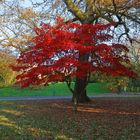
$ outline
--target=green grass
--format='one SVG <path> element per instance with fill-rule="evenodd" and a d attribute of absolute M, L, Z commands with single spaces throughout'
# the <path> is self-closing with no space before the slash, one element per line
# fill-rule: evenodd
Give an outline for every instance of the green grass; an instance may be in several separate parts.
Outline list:
<path fill-rule="evenodd" d="M 46 87 L 39 87 L 35 89 L 31 89 L 29 88 L 23 89 L 19 87 L 11 87 L 1 88 L 0 91 L 0 97 L 15 96 L 70 96 L 72 95 L 68 89 L 65 83 L 56 83 L 58 84 L 53 84 Z M 87 88 L 88 95 L 95 95 L 103 93 L 108 93 L 109 91 L 105 85 L 104 83 L 90 83 Z"/>

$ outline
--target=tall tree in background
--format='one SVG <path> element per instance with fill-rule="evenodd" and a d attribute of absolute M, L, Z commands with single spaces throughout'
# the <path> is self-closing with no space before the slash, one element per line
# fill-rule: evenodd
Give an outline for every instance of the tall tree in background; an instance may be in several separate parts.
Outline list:
<path fill-rule="evenodd" d="M 39 22 L 43 21 L 45 17 L 45 19 L 47 19 L 49 18 L 47 14 L 45 14 L 42 12 L 35 9 L 28 0 L 26 1 L 14 0 L 5 0 L 1 2 L 0 3 L 0 8 L 1 6 L 0 13 L 0 47 L 15 51 L 13 52 L 17 54 L 20 52 L 25 51 L 29 43 L 28 40 L 30 40 L 32 37 L 34 33 L 33 29 L 34 27 L 35 26 L 39 24 Z M 27 2 L 27 5 L 26 3 Z"/>

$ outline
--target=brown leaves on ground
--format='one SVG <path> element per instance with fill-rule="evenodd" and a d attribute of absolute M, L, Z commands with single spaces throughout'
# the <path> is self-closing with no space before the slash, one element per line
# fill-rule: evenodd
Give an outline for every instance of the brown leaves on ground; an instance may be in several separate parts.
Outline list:
<path fill-rule="evenodd" d="M 23 101 L 19 103 L 23 105 L 21 106 L 20 110 L 24 111 L 27 116 L 33 116 L 34 120 L 42 120 L 43 127 L 47 129 L 50 129 L 50 131 L 55 131 L 60 134 L 65 135 L 72 138 L 87 140 L 91 140 L 95 139 L 100 140 L 139 140 L 140 138 L 140 99 L 132 98 L 101 98 L 99 99 L 93 99 L 93 101 L 87 104 L 79 104 L 78 107 L 78 112 L 74 114 L 73 108 L 73 104 L 69 101 L 64 101 L 60 100 L 54 101 L 44 101 L 46 100 L 40 101 Z"/>

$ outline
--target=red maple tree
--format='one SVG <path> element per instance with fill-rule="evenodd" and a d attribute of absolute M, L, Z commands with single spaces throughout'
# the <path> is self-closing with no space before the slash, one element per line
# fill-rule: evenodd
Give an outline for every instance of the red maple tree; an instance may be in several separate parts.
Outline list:
<path fill-rule="evenodd" d="M 98 71 L 111 75 L 116 76 L 128 76 L 132 77 L 136 75 L 135 74 L 130 67 L 125 67 L 129 64 L 129 60 L 126 54 L 129 50 L 123 45 L 110 43 L 112 37 L 110 34 L 110 28 L 115 23 L 110 23 L 105 25 L 101 24 L 82 24 L 69 22 L 65 24 L 62 19 L 58 19 L 56 26 L 52 26 L 48 24 L 41 24 L 41 26 L 35 28 L 36 36 L 33 37 L 31 43 L 33 44 L 29 46 L 28 51 L 22 52 L 17 60 L 17 65 L 12 66 L 13 70 L 20 72 L 20 73 L 17 77 L 17 83 L 21 85 L 21 87 L 27 87 L 30 85 L 38 85 L 42 84 L 47 85 L 52 82 L 65 81 L 70 89 L 78 100 L 80 100 L 77 92 L 71 88 L 70 84 L 71 82 L 71 78 L 75 77 L 79 79 L 79 80 L 86 79 L 87 86 L 89 79 L 90 75 Z M 82 88 L 86 91 L 86 86 Z M 108 41 L 109 43 L 105 43 Z"/>

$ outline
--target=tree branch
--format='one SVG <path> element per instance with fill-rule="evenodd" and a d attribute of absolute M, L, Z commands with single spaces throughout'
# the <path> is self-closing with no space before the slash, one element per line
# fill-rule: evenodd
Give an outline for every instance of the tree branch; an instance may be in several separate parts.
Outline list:
<path fill-rule="evenodd" d="M 87 15 L 78 8 L 72 0 L 63 0 L 66 5 L 68 9 L 75 17 L 79 19 L 79 21 L 82 21 L 86 19 L 87 17 Z"/>

